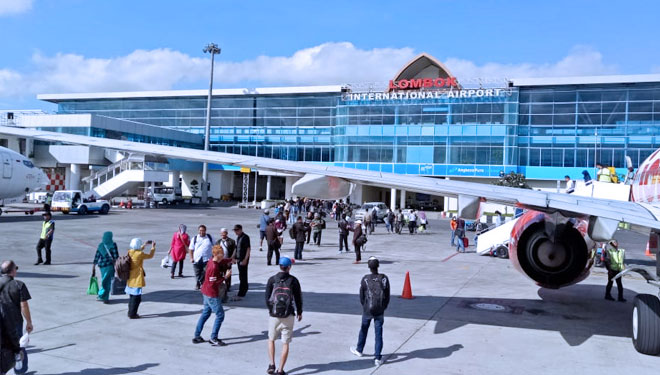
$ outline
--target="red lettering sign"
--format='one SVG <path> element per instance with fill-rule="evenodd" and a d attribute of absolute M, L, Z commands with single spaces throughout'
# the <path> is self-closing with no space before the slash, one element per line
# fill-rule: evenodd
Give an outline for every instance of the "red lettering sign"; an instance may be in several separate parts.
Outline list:
<path fill-rule="evenodd" d="M 446 78 L 439 78 L 431 79 L 433 78 L 416 79 L 402 80 L 396 81 L 390 80 L 388 86 L 389 90 L 404 90 L 408 89 L 431 88 L 443 88 L 458 87 L 458 83 L 456 77 L 448 77 Z"/>

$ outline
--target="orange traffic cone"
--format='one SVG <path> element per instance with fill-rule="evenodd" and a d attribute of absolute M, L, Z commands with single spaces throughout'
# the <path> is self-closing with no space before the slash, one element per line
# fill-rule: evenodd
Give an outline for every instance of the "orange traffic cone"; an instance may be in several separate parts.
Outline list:
<path fill-rule="evenodd" d="M 408 299 L 412 299 L 414 298 L 412 294 L 411 284 L 410 279 L 409 273 L 407 270 L 406 274 L 403 291 L 401 297 L 401 298 Z"/>

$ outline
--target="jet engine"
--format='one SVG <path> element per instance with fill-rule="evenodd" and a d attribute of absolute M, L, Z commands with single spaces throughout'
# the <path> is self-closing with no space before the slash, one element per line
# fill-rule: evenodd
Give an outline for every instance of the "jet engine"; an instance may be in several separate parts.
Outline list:
<path fill-rule="evenodd" d="M 590 265 L 590 251 L 593 246 L 593 242 L 587 234 L 588 222 L 581 219 L 567 218 L 557 213 L 550 214 L 534 211 L 528 211 L 518 220 L 511 233 L 512 237 L 509 246 L 509 254 L 514 266 L 533 280 L 540 286 L 550 288 L 558 288 L 579 282 L 588 276 Z"/>

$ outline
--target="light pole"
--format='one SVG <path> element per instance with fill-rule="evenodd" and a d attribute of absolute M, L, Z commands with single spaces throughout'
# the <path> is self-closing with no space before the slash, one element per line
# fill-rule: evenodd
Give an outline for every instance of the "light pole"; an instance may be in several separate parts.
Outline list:
<path fill-rule="evenodd" d="M 215 54 L 220 54 L 221 50 L 215 43 L 208 43 L 203 50 L 204 53 L 211 53 L 211 69 L 209 90 L 207 102 L 207 109 L 205 129 L 204 148 L 205 152 L 209 150 L 210 132 L 211 106 L 214 65 L 214 58 Z M 204 204 L 208 203 L 208 162 L 203 162 L 202 187 L 202 203 Z"/>

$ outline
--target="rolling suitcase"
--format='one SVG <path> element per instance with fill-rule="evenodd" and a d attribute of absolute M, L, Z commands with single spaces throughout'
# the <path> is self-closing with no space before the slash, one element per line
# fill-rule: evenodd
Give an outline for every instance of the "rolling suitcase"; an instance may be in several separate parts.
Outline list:
<path fill-rule="evenodd" d="M 469 241 L 467 237 L 464 237 L 463 240 L 464 247 L 467 248 L 469 245 Z"/>

